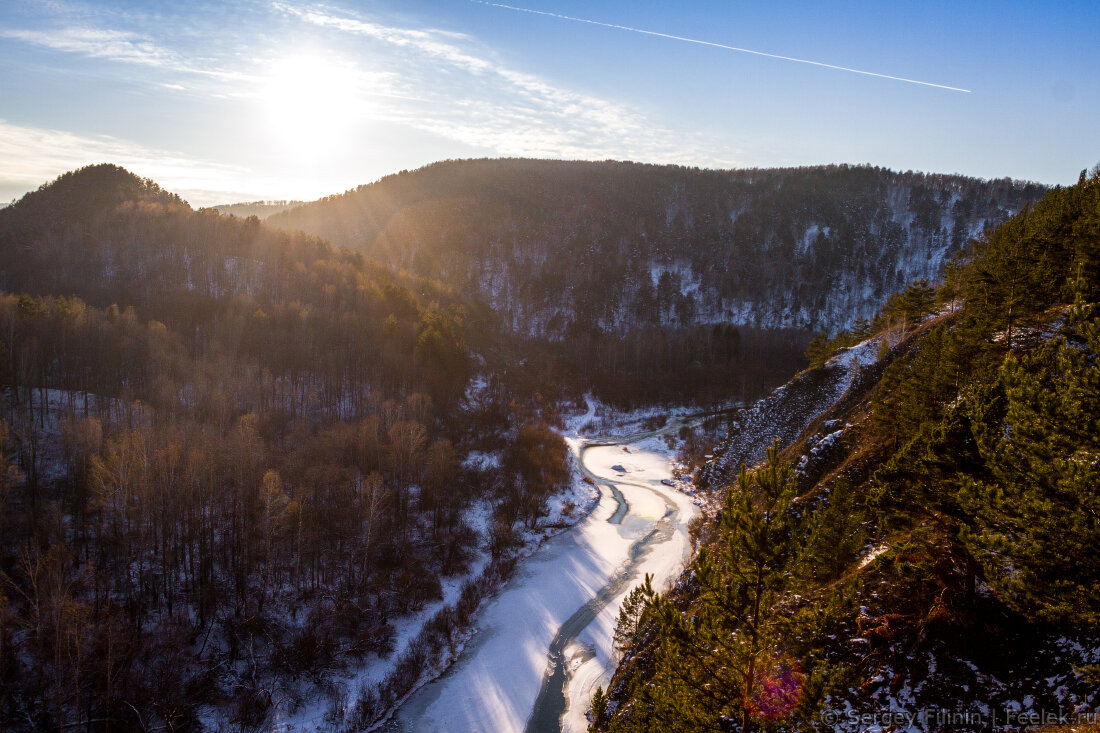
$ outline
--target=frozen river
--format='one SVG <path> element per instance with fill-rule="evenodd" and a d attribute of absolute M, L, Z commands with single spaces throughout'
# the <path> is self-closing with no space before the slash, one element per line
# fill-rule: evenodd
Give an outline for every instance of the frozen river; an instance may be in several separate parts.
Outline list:
<path fill-rule="evenodd" d="M 571 529 L 551 539 L 521 565 L 500 594 L 480 611 L 477 633 L 455 664 L 441 678 L 417 691 L 398 712 L 394 728 L 403 731 L 449 731 L 453 733 L 485 733 L 583 731 L 587 728 L 585 713 L 595 687 L 607 684 L 613 669 L 612 637 L 620 605 L 628 592 L 651 572 L 655 589 L 665 589 L 689 560 L 688 523 L 699 511 L 689 497 L 661 483 L 671 478 L 670 450 L 656 432 L 619 439 L 570 442 L 586 474 L 600 486 L 601 497 L 596 509 Z"/>

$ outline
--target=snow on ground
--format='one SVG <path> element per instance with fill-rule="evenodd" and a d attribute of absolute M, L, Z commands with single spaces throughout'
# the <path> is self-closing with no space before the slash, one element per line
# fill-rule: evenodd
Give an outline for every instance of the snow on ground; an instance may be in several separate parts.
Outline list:
<path fill-rule="evenodd" d="M 764 459 L 766 448 L 777 438 L 782 445 L 792 443 L 817 416 L 837 403 L 854 383 L 863 370 L 876 362 L 882 341 L 877 336 L 849 348 L 840 350 L 820 368 L 806 370 L 762 399 L 737 413 L 728 438 L 717 448 L 715 456 L 702 470 L 703 479 L 716 487 L 732 479 L 743 462 L 752 467 Z"/>
<path fill-rule="evenodd" d="M 872 564 L 877 558 L 889 550 L 889 546 L 884 543 L 875 547 L 863 557 L 861 559 L 858 567 L 861 569 L 865 568 Z"/>
<path fill-rule="evenodd" d="M 592 484 L 585 482 L 580 472 L 575 469 L 571 472 L 571 483 L 567 489 L 547 499 L 547 514 L 540 522 L 539 528 L 527 533 L 538 539 L 553 536 L 581 520 L 598 506 L 601 494 L 599 488 Z"/>
<path fill-rule="evenodd" d="M 441 578 L 443 600 L 427 604 L 419 612 L 391 620 L 395 630 L 394 651 L 384 658 L 372 657 L 333 681 L 348 691 L 350 701 L 354 702 L 357 691 L 366 685 L 383 680 L 392 673 L 402 654 L 436 613 L 446 605 L 454 605 L 467 581 L 480 575 L 488 565 L 489 555 L 483 550 L 471 564 L 467 573 L 449 578 Z M 516 529 L 523 546 L 517 553 L 521 559 L 538 552 L 549 539 L 561 534 L 579 517 L 591 512 L 600 498 L 600 493 L 596 486 L 584 482 L 581 472 L 574 466 L 572 483 L 566 490 L 551 498 L 548 503 L 549 512 L 535 529 Z M 276 731 L 322 731 L 331 727 L 325 719 L 329 704 L 326 699 L 316 699 L 291 715 L 279 715 L 270 728 Z M 464 511 L 463 521 L 483 538 L 488 536 L 493 510 L 489 502 L 477 500 Z M 479 617 L 496 603 L 490 599 L 479 613 Z M 412 694 L 408 705 L 412 705 L 423 690 Z M 525 575 L 527 571 L 522 564 L 516 576 Z M 477 454 L 480 459 L 494 454 Z M 545 662 L 546 648 L 541 653 Z M 483 634 L 479 633 L 475 643 Z"/>
<path fill-rule="evenodd" d="M 492 452 L 472 451 L 467 454 L 461 465 L 465 468 L 479 470 L 487 470 L 500 467 L 502 460 L 502 456 L 500 452 Z"/>
<path fill-rule="evenodd" d="M 384 658 L 372 657 L 334 681 L 348 692 L 350 701 L 354 702 L 357 691 L 364 685 L 383 680 L 393 671 L 402 654 L 420 633 L 426 623 L 445 605 L 454 605 L 465 582 L 480 575 L 489 562 L 488 554 L 483 550 L 465 574 L 451 578 L 442 578 L 443 599 L 425 606 L 420 612 L 392 620 L 395 630 L 394 652 Z M 535 553 L 552 538 L 563 533 L 576 523 L 597 509 L 602 494 L 596 486 L 585 481 L 576 459 L 578 441 L 575 430 L 567 439 L 571 448 L 571 482 L 565 490 L 549 498 L 547 503 L 548 513 L 535 529 L 517 528 L 517 535 L 523 546 L 517 553 L 518 558 L 526 558 Z M 326 700 L 316 699 L 290 716 L 280 716 L 273 726 L 272 730 L 322 730 L 328 727 L 324 717 L 329 706 Z M 475 501 L 464 512 L 463 522 L 484 539 L 488 537 L 493 509 L 488 501 Z M 463 466 L 475 468 L 489 468 L 499 466 L 501 459 L 500 452 L 471 451 L 464 460 Z M 596 404 L 590 401 L 589 412 L 577 417 L 590 420 L 595 414 Z M 489 599 L 478 614 L 479 618 L 497 602 Z M 422 691 L 413 693 L 408 704 L 412 706 Z M 523 563 L 518 574 L 523 575 L 529 572 Z M 540 653 L 545 663 L 546 646 Z M 474 643 L 485 634 L 479 634 Z M 428 678 L 437 673 L 430 671 Z M 615 504 L 610 500 L 613 512 Z"/>
<path fill-rule="evenodd" d="M 617 507 L 610 495 L 604 495 L 596 510 L 572 532 L 564 533 L 547 542 L 541 550 L 521 565 L 503 592 L 480 612 L 479 632 L 457 664 L 439 680 L 418 692 L 396 716 L 403 731 L 523 731 L 547 667 L 547 651 L 561 624 L 596 593 L 618 564 L 625 560 L 629 544 L 607 520 Z"/>
<path fill-rule="evenodd" d="M 827 364 L 845 367 L 850 369 L 854 367 L 865 367 L 877 362 L 881 338 L 875 337 L 866 340 L 854 346 L 840 350 L 828 360 Z"/>
<path fill-rule="evenodd" d="M 46 482 L 59 481 L 68 474 L 62 435 L 66 423 L 74 423 L 93 415 L 105 426 L 137 427 L 147 421 L 151 415 L 150 409 L 138 402 L 128 403 L 118 399 L 81 391 L 33 388 L 25 390 L 21 408 L 15 409 L 8 400 L 0 417 L 7 422 L 14 436 L 25 444 L 36 443 L 39 479 Z"/>
<path fill-rule="evenodd" d="M 696 406 L 650 407 L 624 412 L 603 403 L 590 395 L 586 395 L 586 411 L 566 418 L 562 434 L 568 442 L 596 438 L 614 436 L 628 436 L 669 426 L 676 420 L 682 420 L 700 413 L 700 408 Z M 711 412 L 741 406 L 739 402 L 732 400 L 707 407 Z"/>
<path fill-rule="evenodd" d="M 443 599 L 426 604 L 421 611 L 391 621 L 395 629 L 394 652 L 383 659 L 376 659 L 374 663 L 359 668 L 349 679 L 348 689 L 354 694 L 364 683 L 379 682 L 392 672 L 401 654 L 420 633 L 425 623 L 431 619 L 444 605 L 454 605 L 457 601 L 464 585 L 469 579 L 477 577 L 485 569 L 489 559 L 486 553 L 479 553 L 478 557 L 471 563 L 467 573 L 457 576 L 440 578 Z"/>
<path fill-rule="evenodd" d="M 660 438 L 651 438 L 629 446 L 625 456 L 620 446 L 590 448 L 584 455 L 585 465 L 597 476 L 636 482 L 649 488 L 621 482 L 617 484 L 631 506 L 631 512 L 624 521 L 624 527 L 634 518 L 642 534 L 668 511 L 666 501 L 671 501 L 678 510 L 675 531 L 668 541 L 652 548 L 636 569 L 636 578 L 624 586 L 616 597 L 578 637 L 575 643 L 566 652 L 571 673 L 567 688 L 568 707 L 563 720 L 562 733 L 586 732 L 588 723 L 586 715 L 593 694 L 598 686 L 607 687 L 617 662 L 613 649 L 613 635 L 621 605 L 631 590 L 642 581 L 647 573 L 653 574 L 655 588 L 662 592 L 668 589 L 690 558 L 691 548 L 687 528 L 690 521 L 699 511 L 690 497 L 662 485 L 661 480 L 670 478 L 672 469 L 667 445 Z M 614 466 L 626 468 L 626 476 L 621 476 Z"/>
<path fill-rule="evenodd" d="M 479 576 L 489 564 L 489 553 L 479 552 L 470 564 L 467 572 L 456 576 L 440 578 L 443 599 L 425 604 L 420 611 L 391 619 L 394 629 L 393 652 L 384 657 L 372 655 L 342 674 L 336 675 L 330 682 L 335 686 L 342 687 L 348 695 L 347 699 L 353 704 L 359 690 L 366 686 L 383 680 L 392 673 L 402 655 L 428 622 L 445 606 L 452 606 L 457 602 L 466 582 Z M 293 731 L 324 731 L 333 729 L 333 725 L 326 719 L 331 701 L 323 696 L 315 696 L 290 715 L 276 709 L 267 731 L 286 733 Z M 471 505 L 464 513 L 464 521 L 483 537 L 487 531 L 491 509 L 483 501 Z M 226 727 L 212 710 L 206 719 L 204 727 L 209 730 L 219 730 Z"/>
<path fill-rule="evenodd" d="M 643 557 L 635 580 L 625 583 L 614 599 L 565 651 L 572 676 L 567 688 L 566 730 L 585 730 L 585 715 L 594 687 L 606 684 L 612 670 L 612 633 L 622 599 L 646 572 L 654 573 L 657 587 L 666 587 L 682 568 L 690 552 L 686 523 L 698 512 L 691 499 L 661 484 L 662 479 L 671 479 L 671 450 L 660 438 L 633 445 L 592 447 L 583 453 L 584 465 L 595 475 L 615 482 L 631 509 L 620 525 L 608 523 L 619 505 L 609 490 L 601 489 L 597 506 L 572 530 L 553 537 L 520 566 L 506 588 L 479 613 L 479 630 L 455 665 L 438 680 L 415 693 L 396 715 L 399 728 L 407 731 L 504 732 L 523 731 L 548 669 L 548 648 L 565 621 L 595 596 L 618 569 L 628 562 L 631 545 L 646 534 L 667 513 L 669 501 L 680 511 L 670 538 Z M 576 453 L 582 445 L 577 434 L 594 418 L 597 408 L 590 399 L 587 412 L 569 422 L 567 440 Z M 576 469 L 574 485 L 589 487 Z"/>
<path fill-rule="evenodd" d="M 585 395 L 586 411 L 570 417 L 565 420 L 565 425 L 563 433 L 567 440 L 574 438 L 586 431 L 595 418 L 598 410 L 600 407 L 600 403 L 590 395 Z"/>
<path fill-rule="evenodd" d="M 564 621 L 599 592 L 628 558 L 631 545 L 666 515 L 669 501 L 680 510 L 673 536 L 647 554 L 637 569 L 637 576 L 620 587 L 614 598 L 566 650 L 571 680 L 567 688 L 569 730 L 585 730 L 587 706 L 597 685 L 606 685 L 612 671 L 612 635 L 622 599 L 648 573 L 655 574 L 655 585 L 664 589 L 679 572 L 690 553 L 686 524 L 698 511 L 690 498 L 660 483 L 672 477 L 672 450 L 661 437 L 651 437 L 630 446 L 596 446 L 584 451 L 584 466 L 596 476 L 615 481 L 631 509 L 619 526 L 607 522 L 619 506 L 611 493 L 586 480 L 578 457 L 584 441 L 580 436 L 598 419 L 600 427 L 626 427 L 625 432 L 637 432 L 661 413 L 654 409 L 620 415 L 589 398 L 586 411 L 570 418 L 563 436 L 571 448 L 572 480 L 568 488 L 548 501 L 549 513 L 536 528 L 518 532 L 524 544 L 516 575 L 495 598 L 486 600 L 478 614 L 477 631 L 461 650 L 452 668 L 414 692 L 396 714 L 397 726 L 403 730 L 505 731 L 523 730 L 547 670 L 547 650 Z M 394 652 L 385 658 L 371 657 L 333 681 L 348 692 L 351 703 L 362 684 L 382 680 L 391 672 L 406 647 L 444 604 L 454 604 L 465 581 L 481 572 L 489 559 L 483 551 L 466 575 L 442 580 L 444 598 L 409 616 L 393 620 L 396 634 Z M 279 715 L 272 730 L 327 730 L 328 698 L 315 698 L 290 716 Z M 466 510 L 464 520 L 483 537 L 488 533 L 492 508 L 484 502 L 475 502 Z M 490 466 L 499 461 L 499 454 L 471 452 L 463 462 L 471 466 Z M 681 408 L 676 414 L 688 414 L 691 409 Z"/>

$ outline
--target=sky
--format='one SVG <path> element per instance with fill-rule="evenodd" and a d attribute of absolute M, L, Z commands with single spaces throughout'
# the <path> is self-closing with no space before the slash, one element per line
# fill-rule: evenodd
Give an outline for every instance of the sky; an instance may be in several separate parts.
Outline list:
<path fill-rule="evenodd" d="M 1100 2 L 807 2 L 719 0 L 677 3 L 646 0 L 385 0 L 176 2 L 22 0 L 0 4 L 0 202 L 7 202 L 80 165 L 111 161 L 149 178 L 197 206 L 238 201 L 318 198 L 440 160 L 477 157 L 527 157 L 668 163 L 709 168 L 765 167 L 843 163 L 1068 185 L 1100 159 Z"/>

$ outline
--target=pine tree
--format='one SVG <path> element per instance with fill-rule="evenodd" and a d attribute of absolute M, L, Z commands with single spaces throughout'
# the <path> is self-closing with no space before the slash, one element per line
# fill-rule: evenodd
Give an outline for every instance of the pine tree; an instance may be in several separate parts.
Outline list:
<path fill-rule="evenodd" d="M 1000 371 L 998 383 L 973 408 L 978 447 L 993 478 L 965 480 L 962 502 L 974 513 L 974 523 L 962 537 L 985 568 L 989 581 L 1012 605 L 1033 619 L 1100 629 L 1100 558 L 1095 551 L 1100 545 L 1100 497 L 1095 489 L 1100 485 L 1100 331 L 1100 318 L 1080 324 L 1072 342 L 1062 337 L 1019 359 L 1009 355 Z"/>
<path fill-rule="evenodd" d="M 870 322 L 862 316 L 857 319 L 848 332 L 857 344 L 872 335 L 872 330 Z"/>
<path fill-rule="evenodd" d="M 829 340 L 825 333 L 817 333 L 813 337 L 807 347 L 805 355 L 811 366 L 819 366 L 825 363 L 832 354 L 829 344 Z"/>
<path fill-rule="evenodd" d="M 646 574 L 643 584 L 636 587 L 629 593 L 621 606 L 613 638 L 614 648 L 621 654 L 626 654 L 632 646 L 634 637 L 646 609 L 646 603 L 654 598 L 655 594 L 652 588 L 652 574 Z"/>
<path fill-rule="evenodd" d="M 605 694 L 602 686 L 598 686 L 593 696 L 592 703 L 592 710 L 589 731 L 599 731 L 603 729 L 606 723 L 606 719 L 608 706 L 608 699 Z"/>
<path fill-rule="evenodd" d="M 914 282 L 906 289 L 902 295 L 903 312 L 907 323 L 911 325 L 917 323 L 925 316 L 933 312 L 936 300 L 936 290 L 927 279 L 921 279 Z"/>
<path fill-rule="evenodd" d="M 661 645 L 658 654 L 655 690 L 645 699 L 649 729 L 671 731 L 728 730 L 732 725 L 749 732 L 757 719 L 781 716 L 793 709 L 805 680 L 782 645 L 786 619 L 775 607 L 787 591 L 797 550 L 796 520 L 791 511 L 795 488 L 794 473 L 789 464 L 779 462 L 777 443 L 768 449 L 768 464 L 751 473 L 742 468 L 737 485 L 728 491 L 722 518 L 723 541 L 717 553 L 703 549 L 692 566 L 701 587 L 699 605 L 692 618 L 685 617 L 670 600 L 659 596 L 649 605 L 660 626 Z"/>
<path fill-rule="evenodd" d="M 805 573 L 820 580 L 827 580 L 839 575 L 842 570 L 848 566 L 867 540 L 867 533 L 864 527 L 865 516 L 861 506 L 857 504 L 851 483 L 847 478 L 840 478 L 832 488 L 826 502 L 816 510 L 808 524 L 809 528 L 799 564 Z"/>

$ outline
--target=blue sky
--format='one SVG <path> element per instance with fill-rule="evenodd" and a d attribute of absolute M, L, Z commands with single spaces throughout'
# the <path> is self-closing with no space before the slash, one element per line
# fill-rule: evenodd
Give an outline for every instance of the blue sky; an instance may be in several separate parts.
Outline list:
<path fill-rule="evenodd" d="M 370 0 L 315 3 L 296 0 L 174 3 L 28 0 L 0 5 L 0 201 L 9 200 L 68 170 L 90 162 L 116 162 L 183 195 L 195 205 L 262 198 L 315 198 L 441 159 L 508 156 L 632 160 L 716 168 L 865 162 L 894 168 L 1067 183 L 1100 160 L 1100 3 L 885 2 L 582 2 L 578 0 L 516 0 L 494 4 L 465 0 Z M 730 46 L 922 82 L 918 84 L 720 48 Z"/>

